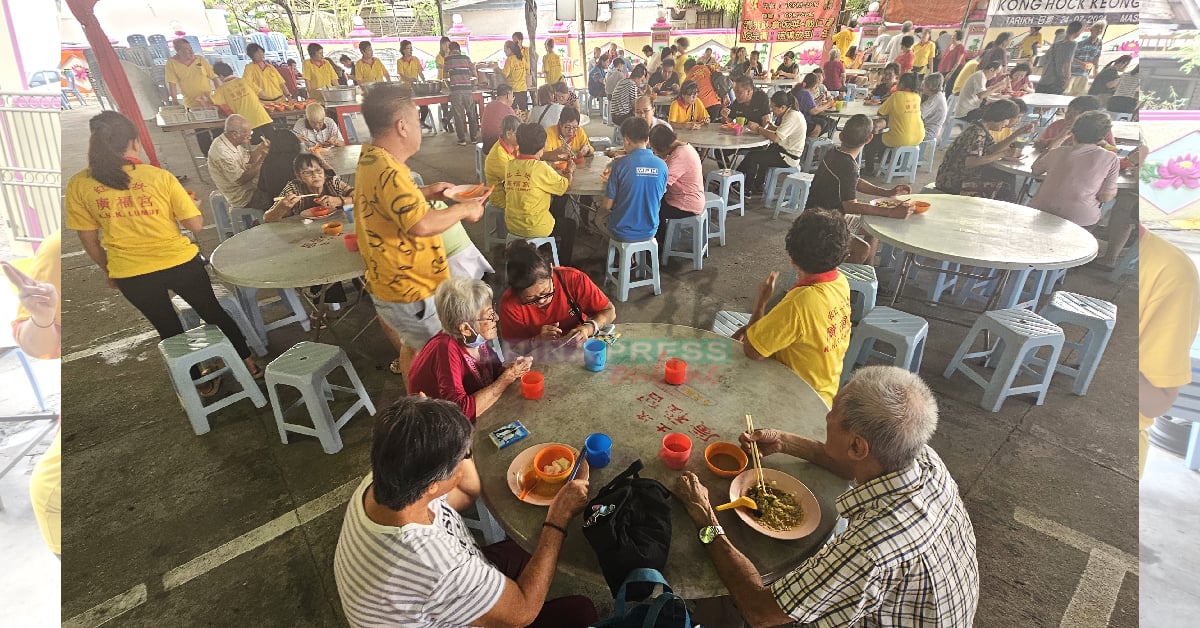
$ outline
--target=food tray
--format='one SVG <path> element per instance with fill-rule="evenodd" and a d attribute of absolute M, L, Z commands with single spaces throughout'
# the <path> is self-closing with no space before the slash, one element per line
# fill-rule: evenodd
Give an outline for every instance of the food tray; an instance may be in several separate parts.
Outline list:
<path fill-rule="evenodd" d="M 219 119 L 219 110 L 215 107 L 201 107 L 188 110 L 188 117 L 193 121 L 215 121 Z"/>
<path fill-rule="evenodd" d="M 159 108 L 159 115 L 163 120 L 164 124 L 181 124 L 189 122 L 188 110 L 182 106 L 163 106 Z"/>

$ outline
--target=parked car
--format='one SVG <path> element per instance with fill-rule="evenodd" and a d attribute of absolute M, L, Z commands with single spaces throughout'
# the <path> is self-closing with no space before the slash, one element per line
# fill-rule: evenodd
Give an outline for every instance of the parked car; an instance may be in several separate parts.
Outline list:
<path fill-rule="evenodd" d="M 38 91 L 57 92 L 62 88 L 62 74 L 56 70 L 33 71 L 29 76 L 29 80 L 28 85 L 30 90 Z"/>

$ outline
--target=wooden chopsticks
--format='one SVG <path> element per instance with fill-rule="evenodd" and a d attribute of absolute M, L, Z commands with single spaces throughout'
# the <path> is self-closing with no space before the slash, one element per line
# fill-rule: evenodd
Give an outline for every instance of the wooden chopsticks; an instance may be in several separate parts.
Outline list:
<path fill-rule="evenodd" d="M 757 483 L 759 490 L 758 494 L 760 499 L 765 495 L 765 481 L 761 465 L 761 456 L 756 441 L 752 439 L 750 442 L 750 446 L 753 462 L 757 477 Z M 749 413 L 745 415 L 746 420 L 747 430 L 753 439 L 754 430 L 752 417 Z"/>

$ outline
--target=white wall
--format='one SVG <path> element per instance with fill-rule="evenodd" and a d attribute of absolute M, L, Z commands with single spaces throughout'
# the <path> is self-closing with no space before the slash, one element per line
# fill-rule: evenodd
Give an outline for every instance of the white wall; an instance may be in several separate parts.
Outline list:
<path fill-rule="evenodd" d="M 212 24 L 201 0 L 100 0 L 95 7 L 96 16 L 110 39 L 115 39 L 122 45 L 126 44 L 126 37 L 131 34 L 153 35 L 162 34 L 169 40 L 174 38 L 172 22 L 177 20 L 179 29 L 191 35 L 202 36 L 212 34 L 223 34 L 227 32 L 223 24 Z M 70 11 L 64 8 L 60 28 L 63 42 L 86 43 L 86 36 Z M 31 4 L 50 3 L 45 0 L 40 0 Z"/>
<path fill-rule="evenodd" d="M 47 37 L 46 33 L 52 28 L 59 17 L 54 2 L 48 1 L 8 0 L 9 15 L 16 37 L 15 45 L 19 50 L 23 67 L 27 78 L 29 73 L 40 70 L 56 70 L 60 62 L 60 42 L 54 37 Z M 22 85 L 13 87 L 25 87 L 23 82 Z M 9 87 L 7 80 L 4 86 Z"/>

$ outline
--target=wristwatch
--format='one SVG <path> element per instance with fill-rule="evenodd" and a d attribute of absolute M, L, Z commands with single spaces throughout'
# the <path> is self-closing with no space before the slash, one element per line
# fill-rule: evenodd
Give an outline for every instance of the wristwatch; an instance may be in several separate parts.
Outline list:
<path fill-rule="evenodd" d="M 710 525 L 704 527 L 699 530 L 699 539 L 702 544 L 706 545 L 710 544 L 719 536 L 724 536 L 725 532 L 721 526 L 717 525 Z"/>

